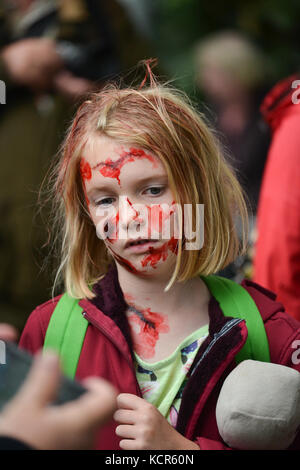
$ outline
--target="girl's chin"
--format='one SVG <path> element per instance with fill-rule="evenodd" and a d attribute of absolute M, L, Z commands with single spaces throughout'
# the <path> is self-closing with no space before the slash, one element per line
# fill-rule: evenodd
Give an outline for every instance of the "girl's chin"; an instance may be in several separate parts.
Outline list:
<path fill-rule="evenodd" d="M 117 244 L 109 244 L 108 248 L 112 255 L 118 263 L 134 273 L 143 275 L 143 274 L 147 275 L 160 272 L 169 271 L 174 267 L 174 258 L 177 259 L 172 244 L 169 248 L 169 242 L 166 242 L 159 240 L 154 243 L 152 242 L 145 243 L 140 245 L 138 244 L 125 249 L 123 248 L 118 250 Z"/>
<path fill-rule="evenodd" d="M 168 256 L 160 259 L 152 258 L 148 255 L 141 255 L 135 254 L 131 256 L 127 256 L 126 258 L 119 256 L 114 257 L 116 262 L 123 267 L 128 271 L 134 274 L 139 275 L 143 277 L 152 277 L 169 275 L 174 270 L 176 261 L 170 252 Z"/>

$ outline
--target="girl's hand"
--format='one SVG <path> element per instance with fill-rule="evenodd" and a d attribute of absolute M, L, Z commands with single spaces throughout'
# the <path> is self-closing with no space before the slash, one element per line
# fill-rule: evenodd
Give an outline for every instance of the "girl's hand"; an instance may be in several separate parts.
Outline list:
<path fill-rule="evenodd" d="M 199 450 L 199 447 L 193 442 L 187 439 L 175 430 L 154 406 L 136 395 L 123 393 L 118 395 L 117 400 L 117 410 L 114 414 L 114 420 L 121 424 L 116 428 L 116 434 L 124 439 L 120 441 L 120 449 L 127 450 Z"/>

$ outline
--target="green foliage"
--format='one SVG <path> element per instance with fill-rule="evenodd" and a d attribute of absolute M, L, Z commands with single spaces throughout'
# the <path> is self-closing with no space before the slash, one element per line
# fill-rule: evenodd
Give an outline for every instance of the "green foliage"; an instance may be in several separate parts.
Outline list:
<path fill-rule="evenodd" d="M 195 43 L 211 33 L 227 29 L 237 30 L 245 34 L 266 54 L 272 66 L 272 80 L 275 81 L 297 70 L 300 63 L 300 41 L 298 24 L 300 17 L 300 0 L 294 0 L 226 0 L 216 0 L 212 1 L 202 0 L 152 0 L 156 7 L 156 15 L 153 29 L 154 35 L 154 41 L 158 57 L 170 76 L 177 78 L 176 84 L 190 93 L 194 94 L 193 73 L 193 47 Z"/>

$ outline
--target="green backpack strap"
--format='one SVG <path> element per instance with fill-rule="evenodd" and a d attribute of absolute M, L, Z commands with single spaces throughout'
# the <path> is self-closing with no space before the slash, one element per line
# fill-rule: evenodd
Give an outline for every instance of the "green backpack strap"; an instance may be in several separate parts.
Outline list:
<path fill-rule="evenodd" d="M 269 345 L 263 321 L 258 309 L 254 301 L 248 292 L 240 285 L 230 280 L 220 276 L 213 275 L 211 276 L 201 276 L 201 278 L 206 284 L 211 293 L 217 300 L 224 315 L 245 320 L 248 331 L 248 337 L 242 349 L 236 356 L 237 363 L 247 359 L 251 359 L 266 362 L 270 362 Z"/>
<path fill-rule="evenodd" d="M 54 350 L 59 354 L 64 374 L 71 378 L 74 378 L 88 324 L 88 321 L 82 316 L 83 310 L 78 304 L 78 300 L 71 297 L 66 293 L 62 295 L 62 296 L 56 306 L 50 320 L 47 330 L 43 350 L 50 349 Z"/>

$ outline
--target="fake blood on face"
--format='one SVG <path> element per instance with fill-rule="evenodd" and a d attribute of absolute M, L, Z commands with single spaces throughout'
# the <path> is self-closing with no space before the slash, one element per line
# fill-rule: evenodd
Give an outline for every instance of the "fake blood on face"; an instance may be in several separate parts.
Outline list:
<path fill-rule="evenodd" d="M 148 205 L 146 206 L 148 211 L 148 224 L 149 230 L 156 231 L 154 232 L 160 233 L 162 232 L 164 223 L 166 222 L 174 212 L 175 211 L 172 207 L 175 202 L 176 201 L 172 201 L 171 206 L 167 212 L 165 212 L 161 205 L 157 204 L 149 206 Z M 149 236 L 150 238 L 150 234 L 149 232 Z"/>
<path fill-rule="evenodd" d="M 149 249 L 149 255 L 145 256 L 141 262 L 142 267 L 144 267 L 148 265 L 148 264 L 155 269 L 157 264 L 160 260 L 165 261 L 168 255 L 169 250 L 176 254 L 177 254 L 178 248 L 178 242 L 173 236 L 169 241 L 165 242 L 162 246 L 157 248 L 151 247 Z"/>
<path fill-rule="evenodd" d="M 169 250 L 176 254 L 178 250 L 178 241 L 172 236 L 169 240 L 159 247 L 149 247 L 149 255 L 145 256 L 141 262 L 142 267 L 149 265 L 154 268 L 156 268 L 157 264 L 160 260 L 165 261 L 168 255 Z M 169 211 L 165 213 L 160 205 L 156 205 L 151 207 L 147 206 L 148 210 L 148 220 L 150 227 L 158 232 L 162 233 L 162 228 L 164 223 L 175 211 L 172 207 L 175 203 L 175 201 L 172 201 Z"/>
<path fill-rule="evenodd" d="M 119 210 L 116 215 L 117 216 L 113 218 L 111 222 L 112 222 L 112 226 L 114 227 L 114 232 L 113 232 L 107 236 L 107 240 L 111 243 L 113 243 L 117 240 L 118 236 L 119 224 Z M 105 228 L 109 225 L 107 224 Z"/>
<path fill-rule="evenodd" d="M 83 158 L 82 158 L 80 162 L 80 170 L 81 176 L 83 180 L 90 180 L 92 176 L 92 173 L 91 168 L 88 162 Z"/>
<path fill-rule="evenodd" d="M 145 153 L 142 149 L 130 148 L 129 151 L 122 151 L 120 154 L 120 158 L 115 161 L 108 159 L 98 164 L 91 169 L 98 169 L 103 176 L 117 179 L 119 186 L 120 184 L 120 175 L 121 169 L 126 163 L 130 162 L 134 162 L 136 159 L 145 158 L 152 162 L 153 166 L 157 166 L 157 163 L 153 156 Z"/>
<path fill-rule="evenodd" d="M 136 214 L 135 215 L 133 218 L 134 219 L 136 219 L 139 215 L 138 211 L 137 211 L 133 208 L 133 204 L 131 202 L 128 198 L 128 196 L 126 199 L 130 206 L 132 207 Z"/>
<path fill-rule="evenodd" d="M 90 202 L 87 196 L 85 184 L 85 180 L 90 180 L 92 177 L 92 173 L 91 168 L 88 162 L 83 158 L 82 158 L 80 162 L 80 172 L 82 180 L 83 189 L 87 205 L 88 206 L 89 206 Z"/>
<path fill-rule="evenodd" d="M 114 228 L 114 232 L 113 232 L 107 236 L 107 240 L 111 243 L 113 243 L 118 239 L 119 227 L 119 219 L 120 217 L 119 210 L 116 215 L 111 221 L 112 225 Z M 130 200 L 127 197 L 127 201 L 132 208 L 133 206 Z M 135 210 L 136 214 L 134 217 L 134 219 L 138 217 L 139 213 L 136 211 Z M 108 225 L 107 223 L 106 228 Z"/>

